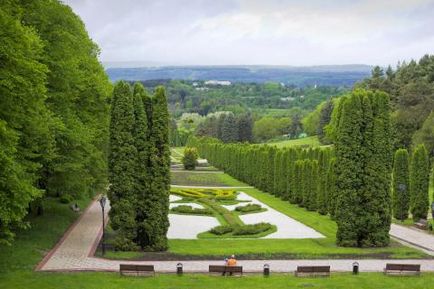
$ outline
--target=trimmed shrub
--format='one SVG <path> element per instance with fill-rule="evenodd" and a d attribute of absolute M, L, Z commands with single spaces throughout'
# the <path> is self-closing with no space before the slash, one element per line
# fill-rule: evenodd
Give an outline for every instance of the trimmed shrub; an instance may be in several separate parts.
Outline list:
<path fill-rule="evenodd" d="M 193 170 L 195 169 L 197 165 L 198 153 L 196 148 L 192 147 L 187 147 L 184 151 L 184 155 L 182 159 L 182 162 L 184 166 L 184 169 L 189 170 Z"/>
<path fill-rule="evenodd" d="M 179 213 L 183 214 L 202 215 L 212 215 L 213 213 L 212 211 L 206 208 L 193 208 L 192 206 L 188 205 L 178 205 L 180 206 L 173 207 L 171 210 L 171 212 Z"/>
<path fill-rule="evenodd" d="M 233 231 L 233 227 L 229 225 L 220 225 L 222 226 L 217 226 L 211 229 L 209 232 L 216 235 L 223 235 L 229 233 Z"/>
<path fill-rule="evenodd" d="M 235 211 L 243 213 L 248 213 L 253 212 L 262 211 L 263 208 L 260 205 L 256 204 L 248 204 L 244 206 L 239 206 L 235 208 Z"/>
<path fill-rule="evenodd" d="M 233 235 L 239 236 L 242 235 L 254 235 L 270 230 L 272 227 L 272 225 L 268 223 L 264 223 L 263 222 L 256 224 L 246 225 L 236 226 L 233 231 Z"/>

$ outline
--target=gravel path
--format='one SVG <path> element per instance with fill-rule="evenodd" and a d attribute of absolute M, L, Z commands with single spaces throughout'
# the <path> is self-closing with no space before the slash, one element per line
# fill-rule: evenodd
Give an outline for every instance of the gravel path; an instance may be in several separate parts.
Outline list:
<path fill-rule="evenodd" d="M 267 222 L 277 227 L 277 231 L 262 238 L 271 239 L 295 239 L 318 238 L 325 238 L 322 234 L 307 226 L 270 207 L 251 196 L 243 192 L 240 192 L 237 197 L 240 200 L 245 200 L 253 204 L 258 204 L 262 207 L 267 209 L 266 211 L 258 213 L 247 214 L 238 216 L 246 224 L 254 224 L 262 222 Z M 235 207 L 244 205 L 242 203 L 234 205 L 224 205 L 227 209 L 231 210 L 235 209 Z"/>

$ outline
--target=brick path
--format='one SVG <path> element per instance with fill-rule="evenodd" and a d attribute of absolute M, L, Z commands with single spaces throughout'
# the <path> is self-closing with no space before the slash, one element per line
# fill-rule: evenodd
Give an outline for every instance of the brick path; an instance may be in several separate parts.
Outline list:
<path fill-rule="evenodd" d="M 120 263 L 148 264 L 150 263 L 154 265 L 157 272 L 175 272 L 177 261 L 129 261 L 109 260 L 93 257 L 96 246 L 101 237 L 102 224 L 101 219 L 101 209 L 98 202 L 94 201 L 71 227 L 59 242 L 41 262 L 36 269 L 39 271 L 118 271 Z M 365 260 L 340 259 L 338 260 L 253 260 L 239 261 L 245 272 L 261 272 L 265 263 L 269 264 L 272 272 L 291 272 L 295 270 L 297 265 L 330 265 L 333 271 L 352 271 L 352 262 L 357 261 L 360 265 L 360 271 L 365 272 L 381 272 L 386 263 L 414 263 L 421 264 L 423 271 L 434 271 L 434 260 Z M 420 245 L 429 250 L 434 256 L 434 236 L 397 225 L 392 225 L 391 234 L 412 243 Z M 185 272 L 207 272 L 209 264 L 223 264 L 223 261 L 206 261 L 182 261 Z"/>

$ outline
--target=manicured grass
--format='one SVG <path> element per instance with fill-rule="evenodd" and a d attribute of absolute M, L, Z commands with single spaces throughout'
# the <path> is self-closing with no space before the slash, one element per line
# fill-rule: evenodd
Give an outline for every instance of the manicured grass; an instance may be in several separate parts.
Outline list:
<path fill-rule="evenodd" d="M 310 288 L 325 289 L 376 289 L 380 288 L 395 289 L 425 289 L 430 288 L 434 282 L 434 274 L 424 274 L 418 277 L 399 277 L 385 276 L 380 273 L 363 273 L 356 276 L 342 273 L 332 274 L 331 278 L 298 278 L 290 274 L 272 274 L 268 279 L 259 274 L 236 277 L 209 276 L 205 274 L 186 274 L 182 276 L 177 276 L 173 274 L 159 274 L 155 277 L 144 278 L 136 277 L 122 277 L 115 273 L 51 273 L 15 272 L 6 275 L 0 283 L 0 288 L 53 289 L 75 289 L 79 288 L 92 289 L 150 288 L 157 289 L 200 289 L 204 288 L 213 289 L 229 288 L 250 289 Z"/>
<path fill-rule="evenodd" d="M 321 144 L 318 139 L 317 136 L 310 136 L 312 137 L 308 137 L 297 139 L 287 140 L 276 142 L 271 142 L 266 144 L 273 145 L 280 148 L 282 147 L 301 146 L 313 146 L 311 147 L 321 146 Z"/>
<path fill-rule="evenodd" d="M 203 172 L 197 173 L 189 171 L 171 171 L 171 185 L 196 186 L 247 186 L 246 184 L 239 181 L 233 178 L 226 174 L 222 173 L 215 173 L 211 172 L 209 173 Z"/>

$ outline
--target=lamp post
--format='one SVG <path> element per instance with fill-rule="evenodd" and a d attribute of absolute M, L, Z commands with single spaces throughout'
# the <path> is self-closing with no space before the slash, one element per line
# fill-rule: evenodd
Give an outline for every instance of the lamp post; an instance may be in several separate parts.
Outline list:
<path fill-rule="evenodd" d="M 105 253 L 105 208 L 106 200 L 107 200 L 105 196 L 102 196 L 99 200 L 100 205 L 102 209 L 102 227 L 103 231 L 102 236 L 102 255 L 106 254 Z"/>

